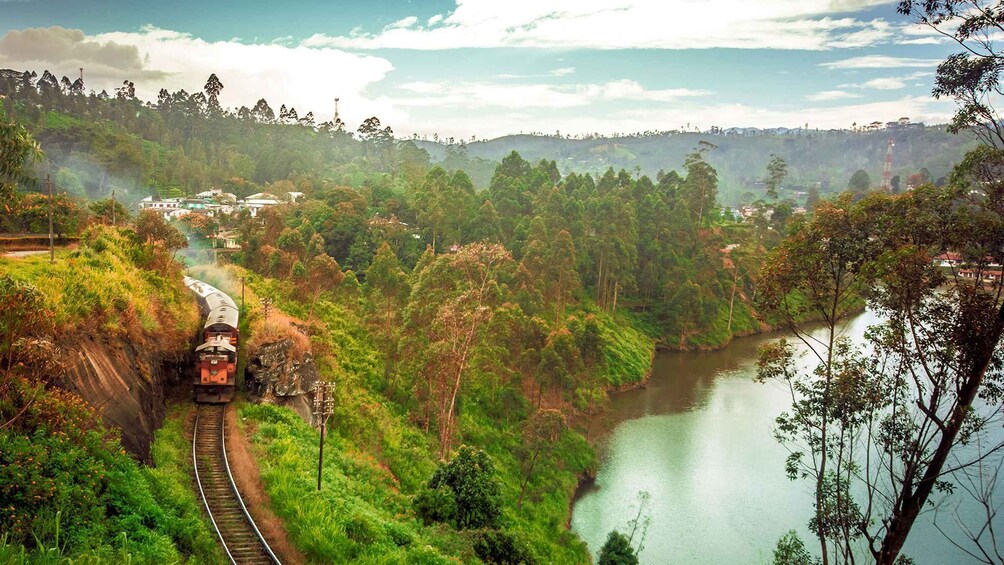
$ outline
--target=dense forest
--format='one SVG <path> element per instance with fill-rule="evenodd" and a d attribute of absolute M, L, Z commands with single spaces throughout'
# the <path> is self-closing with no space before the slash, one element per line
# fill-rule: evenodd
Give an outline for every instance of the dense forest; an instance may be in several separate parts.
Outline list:
<path fill-rule="evenodd" d="M 48 201 L 39 180 L 47 173 L 55 180 L 54 214 L 57 232 L 81 235 L 81 244 L 53 266 L 37 258 L 10 264 L 0 294 L 10 305 L 29 295 L 39 311 L 59 317 L 77 295 L 96 296 L 101 306 L 89 320 L 76 311 L 79 325 L 110 332 L 157 328 L 151 317 L 177 326 L 179 316 L 141 309 L 124 296 L 146 292 L 171 311 L 182 309 L 177 249 L 209 247 L 208 237 L 222 229 L 236 234 L 241 248 L 224 267 L 190 265 L 193 273 L 235 294 L 244 284 L 249 298 L 241 335 L 284 337 L 315 353 L 322 378 L 338 383 L 330 457 L 322 470 L 327 482 L 317 496 L 313 471 L 317 432 L 288 408 L 238 402 L 238 414 L 262 464 L 262 481 L 297 550 L 314 562 L 439 562 L 547 563 L 588 561 L 588 549 L 566 527 L 571 497 L 580 478 L 593 472 L 597 461 L 588 440 L 588 420 L 604 410 L 610 390 L 645 382 L 655 347 L 694 349 L 722 346 L 735 336 L 820 317 L 818 289 L 793 275 L 760 281 L 759 273 L 767 258 L 786 266 L 786 234 L 812 239 L 816 205 L 822 219 L 886 202 L 863 171 L 839 200 L 823 201 L 820 185 L 798 202 L 785 192 L 786 179 L 803 157 L 786 157 L 787 138 L 769 138 L 729 168 L 741 169 L 752 212 L 744 219 L 722 204 L 717 156 L 732 150 L 690 134 L 670 138 L 689 146 L 651 177 L 634 168 L 578 173 L 553 155 L 527 160 L 514 150 L 486 159 L 471 147 L 450 146 L 437 164 L 415 140 L 401 140 L 374 116 L 350 133 L 343 123 L 321 123 L 282 104 L 277 114 L 264 99 L 252 108 L 224 109 L 217 101 L 224 83 L 213 74 L 200 91 L 161 92 L 156 101 L 140 101 L 128 81 L 114 93 L 86 93 L 83 83 L 5 70 L 0 75 L 5 139 L 11 139 L 19 162 L 0 176 L 7 213 L 0 220 L 0 232 L 42 232 Z M 148 524 L 163 526 L 155 548 L 114 540 L 120 526 L 93 532 L 79 522 L 65 523 L 70 556 L 213 559 L 188 498 L 168 502 L 184 479 L 177 421 L 153 451 L 162 474 L 138 471 L 122 458 L 101 459 L 115 442 L 114 432 L 71 421 L 71 446 L 86 445 L 87 477 L 120 466 L 141 494 L 130 499 L 113 490 L 78 503 L 94 516 L 122 516 L 132 535 L 155 537 Z M 16 492 L 37 510 L 30 519 L 1 513 L 0 556 L 25 554 L 24 546 L 59 547 L 59 505 L 74 494 L 50 479 L 58 465 L 49 459 L 35 467 L 50 492 L 41 502 Z M 284 199 L 282 205 L 227 215 L 190 214 L 170 224 L 157 212 L 127 209 L 143 197 L 191 196 L 214 187 L 241 198 L 264 191 Z M 0 405 L 0 415 L 36 432 L 57 454 L 66 449 L 43 404 L 23 418 L 15 413 L 22 396 L 59 388 L 53 383 L 30 384 L 32 371 L 57 371 L 33 358 L 16 358 L 13 338 L 1 344 L 20 397 Z M 31 442 L 16 444 L 13 431 L 0 428 L 0 439 L 14 446 L 0 468 L 7 473 L 38 450 Z M 5 323 L 4 331 L 18 338 L 45 339 L 49 326 Z M 838 224 L 825 234 L 834 241 L 869 242 L 866 229 L 842 233 Z M 130 285 L 103 287 L 101 269 L 127 272 Z M 862 307 L 864 291 L 841 296 L 847 311 Z M 630 540 L 612 532 L 610 546 L 631 553 Z M 770 312 L 759 313 L 755 305 L 764 294 L 773 301 Z M 62 268 L 85 280 L 67 289 Z M 798 183 L 818 174 L 798 164 Z M 814 138 L 790 137 L 801 152 Z M 85 406 L 73 412 L 82 421 L 94 416 Z M 918 260 L 930 267 L 930 244 Z M 800 263 L 799 277 L 814 269 Z"/>
<path fill-rule="evenodd" d="M 513 151 L 497 164 L 486 187 L 478 189 L 464 169 L 446 170 L 410 141 L 400 141 L 374 117 L 351 136 L 341 124 L 314 124 L 284 106 L 276 117 L 264 100 L 253 109 L 223 110 L 215 100 L 222 83 L 214 76 L 198 94 L 164 93 L 154 102 L 137 101 L 128 82 L 111 97 L 61 85 L 52 77 L 7 73 L 3 79 L 4 107 L 22 138 L 35 137 L 43 151 L 30 174 L 11 180 L 3 231 L 43 232 L 48 202 L 39 179 L 47 172 L 56 179 L 55 222 L 59 233 L 84 235 L 81 254 L 99 256 L 118 246 L 167 275 L 171 256 L 179 247 L 205 248 L 216 229 L 232 230 L 242 245 L 229 275 L 203 274 L 233 292 L 237 276 L 244 279 L 252 296 L 268 297 L 296 323 L 283 323 L 251 302 L 248 335 L 295 335 L 305 326 L 324 378 L 338 382 L 338 432 L 329 441 L 345 454 L 331 459 L 332 472 L 355 486 L 360 473 L 372 473 L 369 487 L 359 484 L 336 496 L 354 511 L 333 516 L 310 501 L 309 465 L 292 464 L 307 455 L 317 431 L 292 424 L 291 413 L 247 405 L 240 413 L 254 424 L 265 465 L 286 470 L 263 477 L 298 548 L 317 562 L 424 555 L 426 543 L 438 554 L 500 562 L 584 561 L 585 546 L 564 529 L 571 496 L 580 476 L 593 470 L 596 458 L 584 437 L 588 418 L 604 409 L 608 391 L 645 380 L 655 344 L 686 348 L 719 346 L 736 335 L 766 328 L 752 308 L 759 257 L 779 241 L 792 215 L 793 203 L 765 193 L 762 213 L 744 223 L 719 205 L 717 173 L 707 160 L 711 145 L 696 145 L 676 170 L 650 178 L 610 169 L 599 175 L 560 173 L 554 161 L 529 162 Z M 122 206 L 143 197 L 190 195 L 217 186 L 240 197 L 259 192 L 305 194 L 298 202 L 227 216 L 190 215 L 172 225 L 150 210 L 138 214 Z M 314 545 L 304 509 L 334 519 L 333 545 Z M 36 299 L 54 312 L 65 310 L 66 291 L 45 292 Z M 29 270 L 14 269 L 15 284 L 28 284 L 45 266 L 32 259 Z M 477 481 L 486 497 L 469 499 L 464 481 Z M 129 303 L 113 300 L 95 324 Z M 31 524 L 24 524 L 16 543 L 30 542 Z M 774 163 L 772 187 L 783 178 L 783 163 Z M 113 551 L 96 542 L 91 551 Z"/>
<path fill-rule="evenodd" d="M 736 222 L 732 213 L 720 206 L 718 171 L 708 163 L 715 147 L 701 141 L 678 163 L 668 163 L 655 179 L 609 168 L 602 175 L 560 174 L 555 161 L 528 162 L 513 152 L 502 159 L 481 191 L 464 169 L 483 169 L 485 161 L 452 153 L 446 167 L 433 165 L 427 153 L 410 141 L 395 140 L 392 130 L 371 117 L 352 134 L 340 123 L 318 123 L 282 105 L 277 116 L 264 99 L 251 109 L 224 110 L 216 100 L 223 85 L 214 75 L 198 93 L 162 92 L 157 101 L 141 102 L 127 83 L 112 96 L 83 92 L 83 87 L 66 86 L 46 72 L 40 79 L 10 71 L 3 75 L 7 112 L 25 125 L 44 147 L 49 169 L 54 172 L 61 210 L 56 228 L 67 233 L 83 223 L 67 196 L 104 199 L 116 190 L 118 201 L 133 202 L 152 193 L 164 197 L 194 194 L 217 186 L 239 198 L 264 190 L 280 196 L 293 191 L 306 193 L 307 201 L 281 210 L 267 229 L 245 216 L 224 224 L 239 225 L 247 245 L 244 262 L 260 269 L 271 265 L 270 274 L 290 276 L 296 260 L 305 265 L 319 249 L 315 233 L 323 243 L 323 251 L 362 281 L 379 247 L 386 242 L 406 270 L 412 269 L 427 245 L 438 253 L 473 242 L 501 243 L 521 265 L 524 283 L 521 304 L 530 316 L 550 307 L 552 320 L 559 320 L 571 293 L 608 312 L 619 306 L 649 333 L 670 346 L 697 347 L 725 343 L 732 334 L 759 330 L 749 306 L 756 293 L 752 267 L 760 253 L 779 239 L 797 202 L 788 198 L 773 202 L 760 190 L 761 212 L 753 222 Z M 20 226 L 7 226 L 6 231 L 43 231 L 44 214 L 37 198 L 28 196 L 20 209 Z M 554 272 L 553 255 L 566 258 L 563 273 Z M 682 304 L 697 305 L 683 313 Z"/>

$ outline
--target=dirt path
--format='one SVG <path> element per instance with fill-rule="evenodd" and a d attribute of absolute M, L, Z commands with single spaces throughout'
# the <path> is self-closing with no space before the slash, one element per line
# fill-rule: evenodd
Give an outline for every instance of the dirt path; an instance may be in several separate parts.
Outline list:
<path fill-rule="evenodd" d="M 236 422 L 236 407 L 232 406 L 226 413 L 227 455 L 235 483 L 257 526 L 278 558 L 285 564 L 306 563 L 306 557 L 294 547 L 288 537 L 281 520 L 271 510 L 269 498 L 263 487 L 257 462 L 251 451 L 251 447 Z"/>
<path fill-rule="evenodd" d="M 12 251 L 5 253 L 4 256 L 14 258 L 18 258 L 49 253 L 49 250 L 34 250 Z"/>

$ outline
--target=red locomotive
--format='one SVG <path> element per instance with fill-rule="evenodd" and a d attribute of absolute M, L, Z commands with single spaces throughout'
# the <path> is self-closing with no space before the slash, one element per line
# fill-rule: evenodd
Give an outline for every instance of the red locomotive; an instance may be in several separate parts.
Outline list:
<path fill-rule="evenodd" d="M 208 284 L 186 276 L 184 282 L 196 295 L 206 320 L 201 337 L 202 343 L 195 349 L 197 358 L 193 385 L 195 401 L 199 403 L 227 403 L 233 400 L 236 392 L 236 370 L 239 335 L 238 323 L 239 313 L 236 305 L 228 295 Z"/>

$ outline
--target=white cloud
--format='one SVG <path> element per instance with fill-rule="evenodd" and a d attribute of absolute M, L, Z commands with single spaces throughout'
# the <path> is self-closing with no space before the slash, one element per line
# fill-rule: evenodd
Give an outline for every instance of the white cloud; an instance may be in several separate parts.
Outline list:
<path fill-rule="evenodd" d="M 216 73 L 225 86 L 220 98 L 224 106 L 251 106 L 263 96 L 276 110 L 280 104 L 296 107 L 301 115 L 311 110 L 320 119 L 328 119 L 333 113 L 333 97 L 340 96 L 343 119 L 356 124 L 375 114 L 388 121 L 403 117 L 400 112 L 364 95 L 366 87 L 383 79 L 393 68 L 390 62 L 380 57 L 360 55 L 329 48 L 290 47 L 276 42 L 249 44 L 233 41 L 209 42 L 183 33 L 147 26 L 136 32 L 114 32 L 89 36 L 80 31 L 55 27 L 8 32 L 0 40 L 0 65 L 17 69 L 49 70 L 58 75 L 76 76 L 79 67 L 84 67 L 85 84 L 88 89 L 111 91 L 126 79 L 135 81 L 139 98 L 154 100 L 162 87 L 172 91 L 184 89 L 191 93 L 201 91 L 210 73 Z"/>
<path fill-rule="evenodd" d="M 839 88 L 853 88 L 883 90 L 893 90 L 905 88 L 909 82 L 915 80 L 933 75 L 933 73 L 928 71 L 919 71 L 904 76 L 884 77 L 877 78 L 858 83 L 840 84 Z M 914 84 L 914 86 L 923 86 L 923 84 Z"/>
<path fill-rule="evenodd" d="M 672 102 L 680 99 L 711 95 L 710 91 L 685 89 L 648 90 L 635 81 L 625 79 L 599 84 L 554 85 L 550 84 L 511 84 L 480 82 L 414 82 L 403 84 L 400 88 L 407 92 L 407 96 L 392 99 L 394 105 L 404 107 L 438 107 L 455 109 L 505 108 L 514 109 L 525 108 L 558 109 L 581 107 L 596 103 L 623 100 L 641 102 Z"/>
<path fill-rule="evenodd" d="M 575 67 L 563 67 L 561 68 L 557 68 L 550 71 L 550 75 L 557 77 L 567 76 L 575 73 L 576 70 Z"/>
<path fill-rule="evenodd" d="M 415 16 L 409 16 L 387 25 L 384 29 L 387 30 L 399 29 L 408 28 L 415 25 L 419 19 Z"/>
<path fill-rule="evenodd" d="M 946 40 L 940 37 L 919 37 L 917 38 L 903 39 L 896 41 L 897 44 L 904 45 L 932 45 L 944 43 Z"/>
<path fill-rule="evenodd" d="M 806 100 L 815 102 L 824 101 L 829 101 L 847 99 L 858 98 L 862 95 L 839 90 L 831 90 L 827 91 L 823 91 L 810 95 L 806 96 Z"/>
<path fill-rule="evenodd" d="M 757 2 L 742 0 L 583 0 L 573 3 L 562 0 L 509 0 L 502 10 L 495 0 L 458 0 L 454 11 L 429 18 L 426 27 L 417 26 L 417 17 L 411 25 L 389 26 L 376 34 L 355 30 L 346 36 L 313 35 L 303 45 L 367 49 L 390 48 L 436 50 L 469 47 L 481 48 L 502 47 L 590 48 L 608 49 L 635 48 L 684 49 L 723 47 L 741 48 L 818 49 L 867 46 L 892 39 L 898 30 L 883 20 L 861 21 L 853 18 L 833 16 L 870 6 L 888 3 L 888 0 L 861 0 L 846 2 L 826 0 L 761 0 Z"/>
<path fill-rule="evenodd" d="M 866 81 L 862 85 L 863 88 L 871 88 L 879 90 L 892 90 L 905 88 L 906 84 L 903 80 L 893 77 L 887 77 L 883 78 L 878 78 Z"/>
<path fill-rule="evenodd" d="M 819 64 L 821 66 L 833 69 L 867 69 L 890 68 L 914 68 L 935 67 L 942 61 L 938 59 L 925 59 L 887 56 L 883 55 L 867 55 Z"/>

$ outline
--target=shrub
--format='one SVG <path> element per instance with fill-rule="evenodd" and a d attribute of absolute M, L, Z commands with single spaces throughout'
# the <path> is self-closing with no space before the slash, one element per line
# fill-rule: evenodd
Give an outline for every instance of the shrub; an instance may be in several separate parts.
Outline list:
<path fill-rule="evenodd" d="M 435 488 L 428 488 L 422 491 L 415 497 L 414 506 L 417 514 L 428 524 L 435 522 L 455 524 L 457 508 L 453 490 L 445 485 L 440 485 Z"/>
<path fill-rule="evenodd" d="M 478 532 L 473 544 L 474 551 L 480 559 L 486 563 L 504 565 L 535 565 L 536 560 L 523 539 L 513 532 L 498 530 L 484 530 Z"/>
<path fill-rule="evenodd" d="M 610 532 L 606 541 L 601 549 L 598 561 L 598 565 L 637 565 L 639 562 L 634 550 L 631 546 L 628 537 L 615 530 Z"/>
<path fill-rule="evenodd" d="M 456 528 L 492 528 L 497 527 L 501 512 L 501 486 L 491 457 L 482 450 L 463 445 L 455 457 L 448 463 L 440 465 L 434 473 L 428 485 L 428 489 L 435 490 L 446 487 L 452 490 L 456 506 Z"/>

